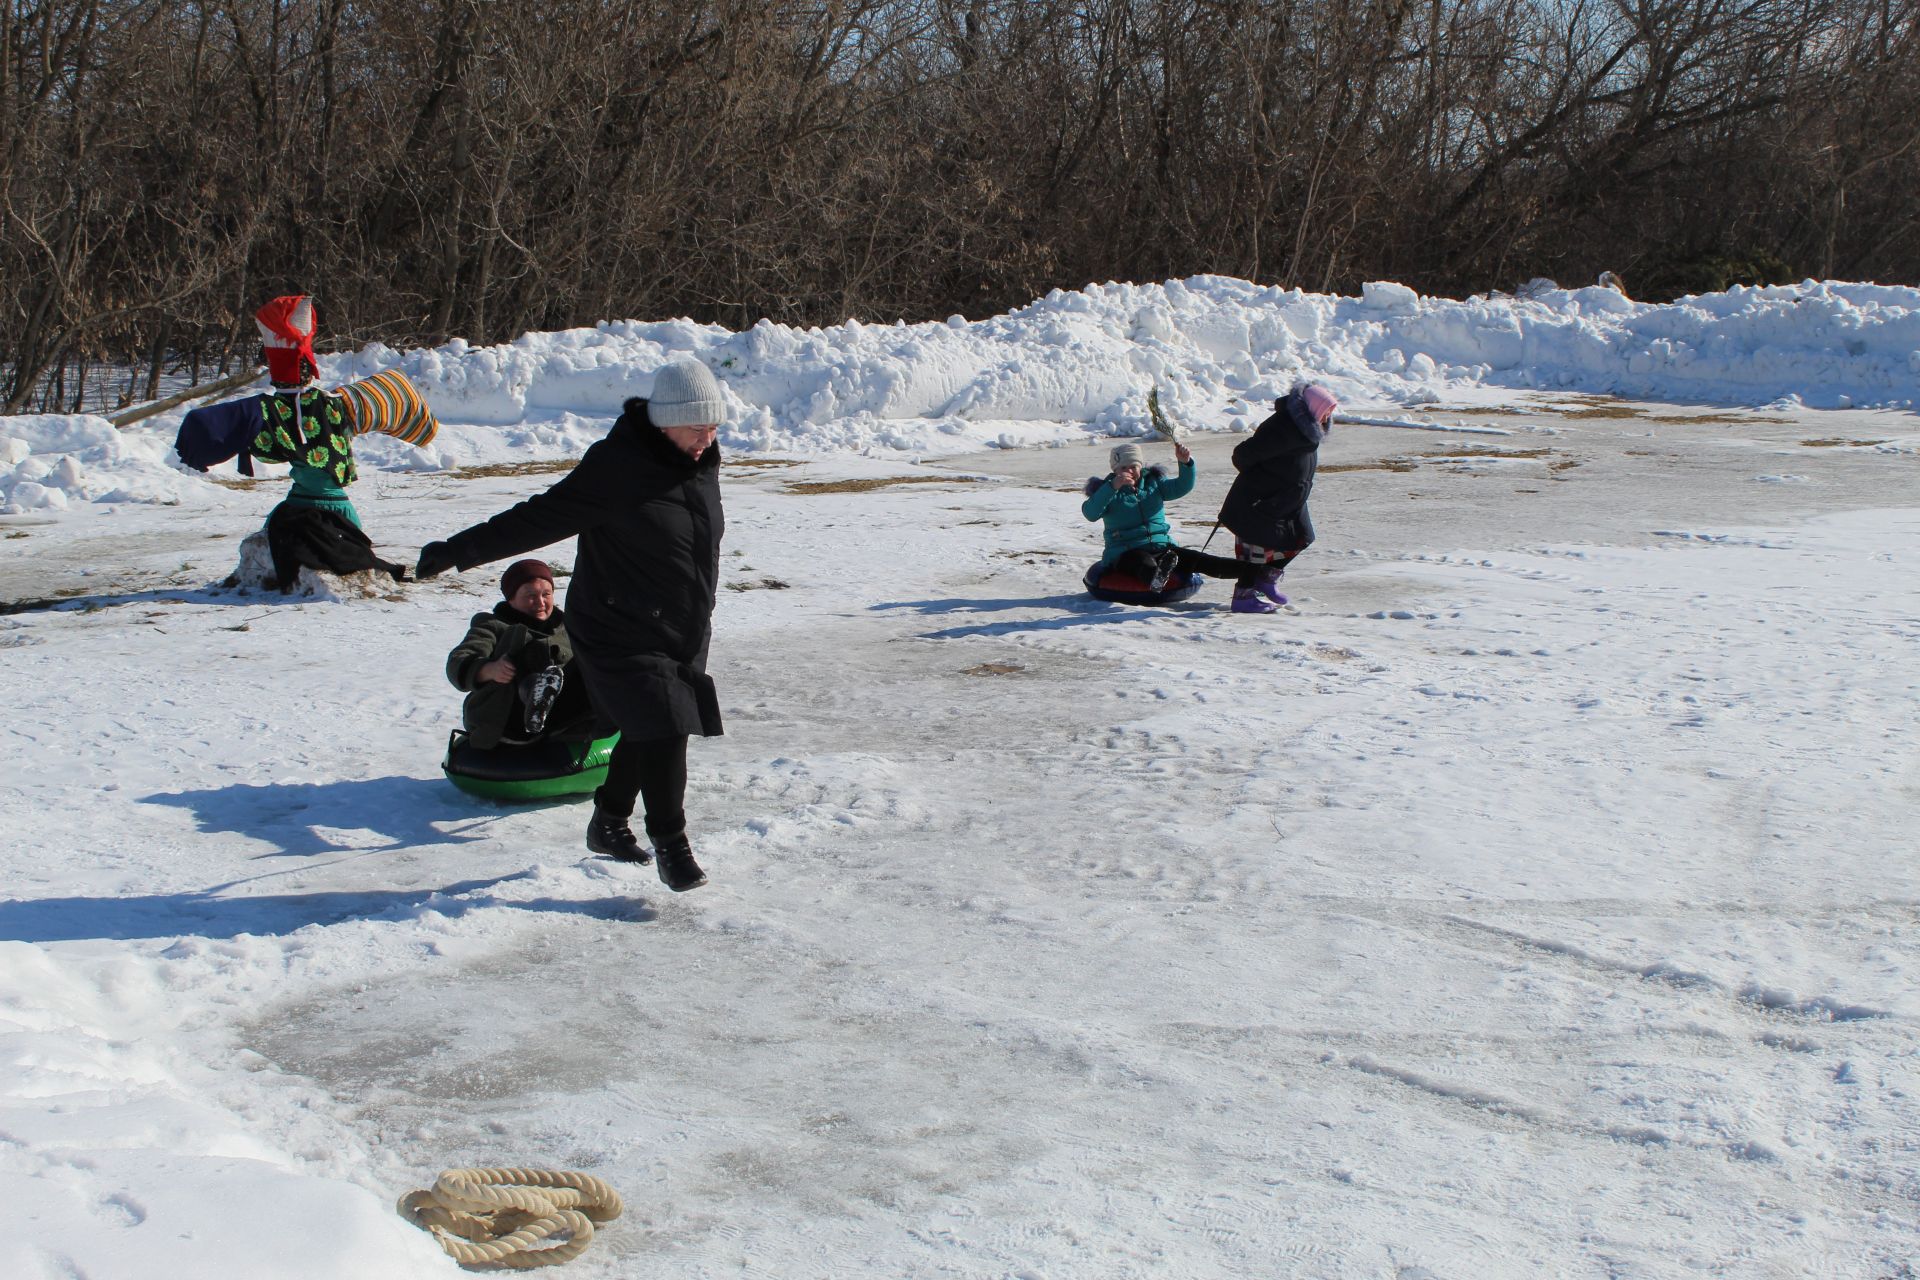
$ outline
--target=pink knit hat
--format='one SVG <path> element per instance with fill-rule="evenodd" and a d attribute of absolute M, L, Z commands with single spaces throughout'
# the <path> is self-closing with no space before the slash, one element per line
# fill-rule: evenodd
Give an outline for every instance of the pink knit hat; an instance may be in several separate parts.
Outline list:
<path fill-rule="evenodd" d="M 1310 383 L 1302 385 L 1297 392 L 1316 423 L 1324 426 L 1338 407 L 1338 400 L 1328 389 L 1318 384 Z"/>

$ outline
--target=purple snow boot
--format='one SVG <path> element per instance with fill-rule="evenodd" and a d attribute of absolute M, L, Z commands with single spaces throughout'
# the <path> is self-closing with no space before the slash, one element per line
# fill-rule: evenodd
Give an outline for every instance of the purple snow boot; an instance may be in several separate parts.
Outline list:
<path fill-rule="evenodd" d="M 1288 597 L 1279 591 L 1278 586 L 1283 570 L 1277 567 L 1268 568 L 1259 581 L 1255 583 L 1253 589 L 1265 597 L 1275 606 L 1288 604 Z"/>
<path fill-rule="evenodd" d="M 1277 611 L 1277 606 L 1265 599 L 1260 591 L 1254 588 L 1235 588 L 1230 608 L 1232 613 L 1261 614 L 1270 614 Z"/>

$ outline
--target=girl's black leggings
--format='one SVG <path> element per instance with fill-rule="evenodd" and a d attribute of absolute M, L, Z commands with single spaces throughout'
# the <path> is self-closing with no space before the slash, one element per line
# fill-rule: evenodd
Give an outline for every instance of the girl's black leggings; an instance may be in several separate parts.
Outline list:
<path fill-rule="evenodd" d="M 637 740 L 623 734 L 611 755 L 606 780 L 595 794 L 597 808 L 612 816 L 631 817 L 637 799 L 643 802 L 646 832 L 656 840 L 676 836 L 685 830 L 684 798 L 687 780 L 687 735 Z"/>
<path fill-rule="evenodd" d="M 1180 571 L 1201 573 L 1213 577 L 1234 579 L 1237 587 L 1252 587 L 1264 577 L 1268 566 L 1210 554 L 1182 547 L 1134 548 L 1122 553 L 1114 562 L 1114 568 L 1146 581 L 1152 581 L 1162 557 L 1174 557 L 1174 567 Z"/>

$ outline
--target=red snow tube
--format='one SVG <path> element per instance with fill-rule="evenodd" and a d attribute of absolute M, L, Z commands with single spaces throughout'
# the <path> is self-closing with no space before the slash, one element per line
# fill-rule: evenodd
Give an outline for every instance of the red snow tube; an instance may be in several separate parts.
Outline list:
<path fill-rule="evenodd" d="M 1083 580 L 1087 589 L 1095 598 L 1118 603 L 1142 605 L 1166 605 L 1185 601 L 1199 590 L 1205 579 L 1200 575 L 1178 570 L 1170 577 L 1165 587 L 1157 592 L 1150 590 L 1148 583 L 1133 575 L 1110 568 L 1103 572 L 1097 562 L 1087 570 Z"/>

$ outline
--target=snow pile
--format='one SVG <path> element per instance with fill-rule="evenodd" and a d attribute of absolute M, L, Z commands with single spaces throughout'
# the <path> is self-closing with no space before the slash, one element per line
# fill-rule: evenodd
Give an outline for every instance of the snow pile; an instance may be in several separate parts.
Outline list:
<path fill-rule="evenodd" d="M 0 941 L 0 969 L 11 977 L 0 997 L 0 1040 L 13 1067 L 0 1098 L 0 1127 L 8 1135 L 0 1180 L 16 1223 L 33 1225 L 0 1241 L 0 1275 L 203 1276 L 210 1249 L 234 1275 L 402 1277 L 434 1273 L 445 1264 L 426 1236 L 397 1224 L 388 1205 L 352 1180 L 366 1157 L 332 1127 L 299 1117 L 275 1137 L 301 1145 L 298 1155 L 261 1139 L 257 1112 L 275 1106 L 271 1080 L 236 1112 L 232 1078 L 251 1079 L 231 1061 L 210 1069 L 182 1055 L 175 1038 L 177 1006 L 153 960 L 115 947 L 85 959 L 21 942 Z M 174 949 L 189 956 L 196 944 L 190 939 Z M 301 1103 L 290 1098 L 289 1113 L 298 1117 Z"/>
<path fill-rule="evenodd" d="M 118 431 L 104 418 L 92 415 L 37 415 L 0 418 L 0 514 L 13 515 L 36 511 L 66 511 L 75 502 L 130 502 L 174 504 L 209 487 L 170 463 L 172 426 L 164 436 L 152 431 Z"/>
<path fill-rule="evenodd" d="M 369 569 L 347 574 L 335 574 L 301 566 L 291 590 L 281 591 L 267 531 L 262 528 L 242 540 L 235 570 L 223 585 L 236 588 L 243 594 L 261 593 L 277 600 L 309 600 L 339 602 L 351 599 L 368 599 L 390 595 L 398 589 L 394 580 L 384 572 Z"/>
<path fill-rule="evenodd" d="M 733 411 L 721 440 L 735 453 L 935 455 L 1149 433 L 1148 393 L 1157 387 L 1167 411 L 1192 430 L 1247 431 L 1298 378 L 1324 380 L 1356 411 L 1461 401 L 1499 403 L 1531 390 L 1591 392 L 1666 401 L 1829 408 L 1920 405 L 1920 288 L 1824 282 L 1732 290 L 1661 305 L 1638 303 L 1608 288 L 1557 289 L 1541 281 L 1523 297 L 1425 298 L 1403 284 L 1372 282 L 1355 299 L 1204 276 L 1158 284 L 1107 284 L 1054 293 L 1012 313 L 986 319 L 800 329 L 764 321 L 741 333 L 685 320 L 613 322 L 477 348 L 457 339 L 438 348 L 396 351 L 379 344 L 321 361 L 331 384 L 397 367 L 422 387 L 444 429 L 425 451 L 375 436 L 357 446 L 364 468 L 404 471 L 575 457 L 602 434 L 627 398 L 649 394 L 655 369 L 673 358 L 701 359 L 719 375 Z M 62 507 L 75 500 L 179 501 L 197 487 L 170 457 L 182 409 L 120 434 L 95 417 L 0 419 L 3 444 L 0 490 L 9 512 Z"/>
<path fill-rule="evenodd" d="M 397 366 L 416 380 L 445 422 L 515 427 L 577 415 L 610 418 L 627 396 L 648 394 L 653 369 L 675 357 L 701 358 L 720 375 L 735 409 L 725 439 L 736 450 L 820 453 L 884 450 L 936 453 L 1149 431 L 1146 395 L 1153 388 L 1196 429 L 1246 429 L 1301 376 L 1326 380 L 1348 403 L 1403 406 L 1532 389 L 1578 390 L 1647 399 L 1752 404 L 1792 399 L 1811 407 L 1911 406 L 1920 401 L 1920 289 L 1830 283 L 1734 290 L 1664 305 L 1636 303 L 1609 288 L 1543 289 L 1526 298 L 1429 299 L 1398 283 L 1368 284 L 1359 298 L 1309 294 L 1214 276 L 1149 285 L 1109 284 L 1053 294 L 1011 314 L 978 321 L 796 329 L 764 321 L 741 333 L 684 321 L 606 324 L 475 350 L 462 343 L 402 354 L 371 347 L 328 370 L 344 378 Z"/>

